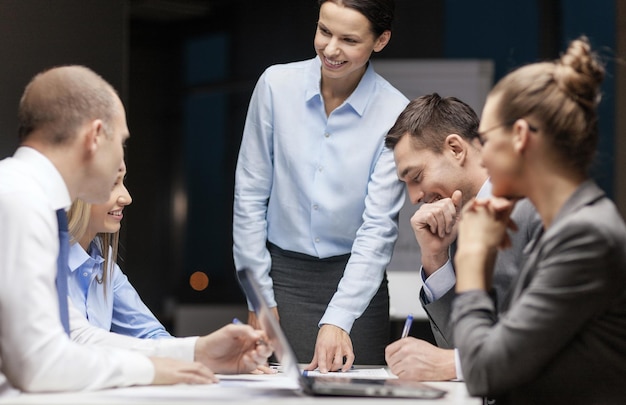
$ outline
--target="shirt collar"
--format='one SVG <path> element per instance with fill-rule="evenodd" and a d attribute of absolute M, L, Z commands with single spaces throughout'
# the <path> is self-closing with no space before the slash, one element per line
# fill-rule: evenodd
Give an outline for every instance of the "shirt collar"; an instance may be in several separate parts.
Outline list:
<path fill-rule="evenodd" d="M 476 196 L 478 198 L 488 198 L 492 196 L 492 184 L 489 179 L 487 179 L 479 191 Z"/>
<path fill-rule="evenodd" d="M 370 99 L 369 95 L 373 93 L 376 82 L 376 74 L 371 63 L 368 62 L 366 70 L 357 87 L 350 96 L 346 99 L 345 104 L 349 105 L 360 115 L 362 115 Z M 312 58 L 307 68 L 305 93 L 306 101 L 310 101 L 314 97 L 321 99 L 321 62 L 319 57 Z"/>
<path fill-rule="evenodd" d="M 52 162 L 43 154 L 33 148 L 25 146 L 20 146 L 12 157 L 26 163 L 31 167 L 34 174 L 34 178 L 45 191 L 46 195 L 49 196 L 52 207 L 55 211 L 61 208 L 68 209 L 71 204 L 71 197 L 62 176 Z"/>
<path fill-rule="evenodd" d="M 357 87 L 346 101 L 358 114 L 362 116 L 370 99 L 371 99 L 370 95 L 374 92 L 374 88 L 376 83 L 376 74 L 371 63 L 368 63 L 366 70 Z"/>
<path fill-rule="evenodd" d="M 103 262 L 104 260 L 96 243 L 92 241 L 90 248 L 91 255 L 85 251 L 79 243 L 75 243 L 70 246 L 69 258 L 68 261 L 71 272 L 75 271 L 82 266 L 89 262 L 99 264 Z"/>
<path fill-rule="evenodd" d="M 321 78 L 321 62 L 318 56 L 310 60 L 306 70 L 306 74 L 305 95 L 306 101 L 310 101 L 312 99 L 316 96 L 321 99 L 321 90 L 320 86 Z"/>

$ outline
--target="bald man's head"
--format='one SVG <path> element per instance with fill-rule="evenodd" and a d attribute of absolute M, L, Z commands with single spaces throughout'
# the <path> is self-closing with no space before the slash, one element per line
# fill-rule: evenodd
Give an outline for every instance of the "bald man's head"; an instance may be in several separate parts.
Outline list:
<path fill-rule="evenodd" d="M 18 135 L 20 143 L 35 135 L 42 141 L 54 144 L 62 144 L 69 140 L 80 126 L 86 122 L 96 119 L 101 119 L 106 133 L 109 133 L 108 127 L 115 112 L 117 95 L 113 87 L 100 76 L 88 68 L 81 66 L 72 65 L 52 68 L 36 75 L 26 87 L 19 104 L 18 115 Z"/>

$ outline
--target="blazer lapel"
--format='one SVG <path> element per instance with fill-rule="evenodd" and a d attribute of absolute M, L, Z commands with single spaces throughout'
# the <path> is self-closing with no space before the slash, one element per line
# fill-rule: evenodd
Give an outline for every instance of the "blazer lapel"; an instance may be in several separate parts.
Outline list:
<path fill-rule="evenodd" d="M 565 203 L 556 216 L 550 228 L 539 233 L 536 239 L 528 244 L 524 250 L 524 257 L 527 257 L 511 297 L 511 302 L 515 302 L 530 283 L 535 273 L 545 245 L 545 241 L 550 239 L 553 233 L 559 232 L 555 225 L 570 215 L 574 214 L 583 207 L 592 203 L 599 199 L 604 197 L 605 193 L 597 186 L 593 180 L 587 180 L 581 184 Z"/>

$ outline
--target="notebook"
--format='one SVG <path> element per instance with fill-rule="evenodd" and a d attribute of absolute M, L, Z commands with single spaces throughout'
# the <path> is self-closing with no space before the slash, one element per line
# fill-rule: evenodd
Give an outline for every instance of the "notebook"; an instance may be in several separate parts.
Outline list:
<path fill-rule="evenodd" d="M 296 380 L 303 393 L 307 395 L 346 396 L 360 397 L 409 398 L 431 399 L 443 397 L 447 391 L 419 382 L 401 380 L 396 378 L 382 379 L 374 379 L 352 378 L 344 376 L 335 376 L 331 373 L 322 376 L 318 375 L 312 376 L 303 374 L 298 365 L 295 355 L 278 322 L 271 312 L 262 294 L 258 285 L 249 271 L 245 269 L 238 272 L 240 283 L 248 299 L 254 308 L 260 325 L 267 335 L 274 349 L 274 355 L 281 365 L 283 373 Z"/>

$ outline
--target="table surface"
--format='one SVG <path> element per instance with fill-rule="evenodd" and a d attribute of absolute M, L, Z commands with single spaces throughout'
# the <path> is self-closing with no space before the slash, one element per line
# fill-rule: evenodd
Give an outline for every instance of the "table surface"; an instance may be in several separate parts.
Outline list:
<path fill-rule="evenodd" d="M 428 382 L 428 384 L 447 391 L 443 398 L 432 400 L 423 400 L 396 398 L 377 398 L 306 396 L 297 390 L 274 384 L 270 379 L 259 380 L 257 384 L 250 384 L 249 375 L 243 376 L 239 381 L 231 376 L 214 385 L 143 386 L 111 389 L 89 392 L 37 394 L 22 394 L 15 397 L 0 399 L 0 404 L 112 404 L 144 405 L 167 404 L 220 404 L 225 402 L 236 405 L 245 405 L 269 403 L 274 404 L 292 404 L 296 401 L 306 403 L 318 403 L 327 405 L 354 404 L 373 401 L 377 404 L 416 403 L 423 405 L 465 404 L 482 404 L 481 399 L 469 396 L 463 382 L 452 381 L 440 382 Z"/>

